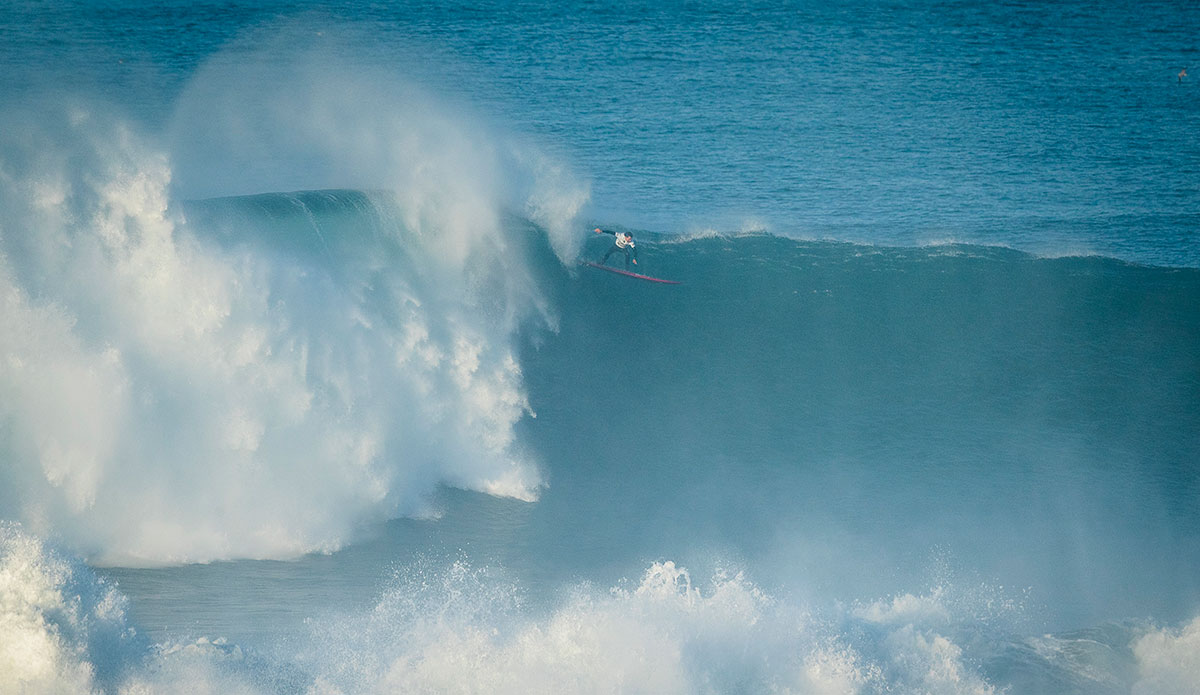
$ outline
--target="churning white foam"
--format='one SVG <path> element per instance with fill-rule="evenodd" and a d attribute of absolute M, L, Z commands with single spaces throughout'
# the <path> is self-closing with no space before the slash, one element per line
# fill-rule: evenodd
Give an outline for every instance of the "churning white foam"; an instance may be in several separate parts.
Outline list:
<path fill-rule="evenodd" d="M 720 572 L 698 586 L 686 570 L 667 560 L 649 566 L 639 582 L 604 592 L 581 586 L 544 617 L 530 617 L 519 591 L 485 571 L 460 563 L 445 571 L 400 577 L 369 614 L 352 616 L 330 625 L 314 625 L 313 646 L 299 661 L 315 677 L 315 691 L 323 694 L 405 692 L 474 693 L 597 693 L 602 692 L 703 693 L 759 692 L 837 694 L 895 692 L 985 695 L 997 691 L 972 668 L 961 647 L 936 629 L 891 615 L 887 627 L 850 615 L 834 620 L 815 617 L 805 609 L 769 596 L 740 573 Z"/>
<path fill-rule="evenodd" d="M 140 637 L 125 617 L 126 599 L 107 582 L 96 577 L 81 561 L 54 549 L 12 523 L 0 523 L 0 692 L 28 695 L 86 694 L 153 695 L 186 692 L 254 695 L 275 690 L 259 687 L 271 674 L 254 673 L 254 663 L 236 646 L 204 639 L 184 644 L 152 645 Z"/>
<path fill-rule="evenodd" d="M 460 563 L 440 574 L 402 577 L 384 596 L 369 616 L 351 616 L 329 630 L 315 629 L 314 639 L 319 645 L 338 644 L 336 654 L 317 647 L 308 656 L 307 667 L 316 674 L 320 693 L 443 692 L 447 693 L 588 692 L 639 692 L 676 693 L 733 691 L 737 683 L 762 682 L 760 657 L 780 646 L 769 639 L 770 600 L 739 577 L 719 579 L 707 595 L 691 585 L 687 572 L 668 562 L 653 565 L 636 587 L 615 589 L 606 594 L 582 588 L 546 617 L 531 621 L 518 610 L 522 604 L 520 592 L 488 574 Z M 808 677 L 802 656 L 780 652 L 776 656 L 791 662 L 794 677 Z"/>
<path fill-rule="evenodd" d="M 37 694 L 58 692 L 144 694 L 177 692 L 220 693 L 296 692 L 309 694 L 419 692 L 459 693 L 734 692 L 857 693 L 882 691 L 881 671 L 840 638 L 802 612 L 774 601 L 740 575 L 719 574 L 704 588 L 694 587 L 687 571 L 670 562 L 654 563 L 636 585 L 601 592 L 583 586 L 548 613 L 529 609 L 521 591 L 486 569 L 477 569 L 461 562 L 439 569 L 412 567 L 395 579 L 372 609 L 340 618 L 312 620 L 309 636 L 288 653 L 267 659 L 217 638 L 147 646 L 125 622 L 122 598 L 79 563 L 69 560 L 11 524 L 0 529 L 0 650 L 0 691 Z M 924 648 L 919 644 L 902 646 L 906 653 Z"/>
<path fill-rule="evenodd" d="M 515 189 L 565 258 L 572 257 L 570 220 L 587 195 L 565 169 L 531 149 L 510 157 L 471 120 L 447 111 L 416 86 L 349 76 L 320 61 L 298 59 L 294 71 L 258 70 L 253 63 L 204 70 L 180 105 L 188 146 L 159 147 L 120 118 L 94 106 L 49 106 L 38 112 L 6 112 L 0 151 L 0 432 L 0 518 L 19 519 L 38 534 L 52 534 L 101 563 L 156 564 L 238 557 L 278 558 L 341 547 L 364 523 L 426 511 L 427 496 L 439 483 L 531 500 L 543 484 L 537 464 L 522 452 L 512 427 L 531 415 L 513 345 L 515 328 L 530 320 L 553 326 L 554 318 L 501 219 Z M 213 241 L 212 234 L 187 222 L 172 196 L 176 170 L 232 187 L 289 183 L 312 187 L 337 181 L 378 191 L 381 223 L 358 238 L 322 240 L 347 251 L 314 261 L 269 238 Z M 261 160 L 222 160 L 240 147 Z M 293 179 L 270 178 L 281 164 Z"/>
<path fill-rule="evenodd" d="M 372 607 L 340 616 L 312 616 L 306 634 L 289 636 L 266 652 L 243 648 L 216 636 L 149 645 L 126 620 L 126 600 L 86 566 L 12 524 L 0 524 L 0 692 L 149 694 L 185 692 L 206 693 L 337 695 L 406 692 L 469 693 L 731 693 L 758 692 L 834 695 L 912 694 L 981 695 L 1022 691 L 988 681 L 980 656 L 993 662 L 992 670 L 1047 687 L 1078 683 L 1107 692 L 1164 695 L 1197 692 L 1200 618 L 1179 628 L 1132 628 L 1117 634 L 1100 659 L 1050 647 L 1037 650 L 1043 662 L 1023 660 L 1009 641 L 971 630 L 956 636 L 955 624 L 964 620 L 938 590 L 924 595 L 905 594 L 824 615 L 763 591 L 741 573 L 721 571 L 698 583 L 687 570 L 669 561 L 653 563 L 638 580 L 606 590 L 581 584 L 559 598 L 535 601 L 496 570 L 459 561 L 446 565 L 415 561 L 396 572 Z M 1045 669 L 1042 680 L 1028 681 L 1030 669 Z"/>
<path fill-rule="evenodd" d="M 1133 650 L 1138 662 L 1139 678 L 1132 688 L 1133 695 L 1181 695 L 1200 692 L 1200 616 L 1178 629 L 1160 629 L 1150 631 L 1133 644 Z"/>
<path fill-rule="evenodd" d="M 111 586 L 99 581 L 79 562 L 50 551 L 42 542 L 9 523 L 0 523 L 0 693 L 87 693 L 116 684 L 139 650 L 136 637 L 125 621 L 125 600 Z"/>

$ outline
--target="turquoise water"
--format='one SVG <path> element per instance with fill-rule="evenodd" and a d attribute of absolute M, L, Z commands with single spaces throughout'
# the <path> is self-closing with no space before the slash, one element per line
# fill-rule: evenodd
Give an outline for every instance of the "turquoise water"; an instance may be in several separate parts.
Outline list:
<path fill-rule="evenodd" d="M 1200 256 L 1196 76 L 1178 74 L 1196 55 L 1200 12 L 1190 4 L 1094 5 L 570 3 L 566 4 L 107 4 L 12 3 L 0 11 L 0 210 L 0 692 L 409 692 L 1186 693 L 1200 688 Z M 633 231 L 643 272 L 683 283 L 655 286 L 580 266 L 607 249 L 594 225 Z"/>

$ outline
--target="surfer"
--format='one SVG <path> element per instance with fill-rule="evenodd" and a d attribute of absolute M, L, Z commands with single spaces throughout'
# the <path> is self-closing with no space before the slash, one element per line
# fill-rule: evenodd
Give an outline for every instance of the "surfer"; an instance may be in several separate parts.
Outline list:
<path fill-rule="evenodd" d="M 602 230 L 601 228 L 596 228 L 594 232 L 610 234 L 615 237 L 613 246 L 608 249 L 600 264 L 604 265 L 612 254 L 616 252 L 622 252 L 625 257 L 625 266 L 628 270 L 631 260 L 635 266 L 637 263 L 637 253 L 632 234 L 628 232 L 618 232 Z"/>

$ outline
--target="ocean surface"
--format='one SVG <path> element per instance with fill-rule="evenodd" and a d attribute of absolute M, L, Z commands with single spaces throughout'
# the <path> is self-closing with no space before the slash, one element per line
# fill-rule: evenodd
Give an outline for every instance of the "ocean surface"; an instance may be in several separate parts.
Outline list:
<path fill-rule="evenodd" d="M 1168 695 L 1200 693 L 1200 6 L 1193 2 L 482 2 L 6 2 L 0 6 L 0 694 L 676 693 Z M 683 283 L 660 286 L 588 268 L 612 243 L 594 227 L 634 233 L 640 272 Z"/>

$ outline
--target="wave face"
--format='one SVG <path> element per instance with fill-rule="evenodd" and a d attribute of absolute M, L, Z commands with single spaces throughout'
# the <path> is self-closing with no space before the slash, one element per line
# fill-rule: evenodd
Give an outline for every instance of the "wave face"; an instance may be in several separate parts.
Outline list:
<path fill-rule="evenodd" d="M 1052 587 L 1051 610 L 1090 616 L 1190 611 L 1196 604 L 1200 498 L 1198 409 L 1200 400 L 1200 272 L 1130 265 L 1102 258 L 1043 259 L 1001 248 L 943 246 L 898 249 L 788 240 L 766 235 L 673 240 L 643 249 L 643 271 L 686 282 L 671 292 L 600 273 L 584 274 L 550 294 L 564 309 L 558 335 L 522 358 L 539 429 L 552 420 L 557 431 L 536 437 L 552 461 L 583 450 L 580 471 L 554 484 L 580 486 L 570 493 L 577 514 L 628 525 L 645 524 L 646 548 L 678 546 L 696 539 L 754 557 L 783 576 L 798 574 L 829 586 L 861 584 L 854 597 L 888 590 L 861 576 L 888 577 L 934 546 L 950 549 L 972 567 L 1017 586 Z M 622 479 L 622 492 L 605 493 L 613 476 Z M 1128 586 L 1158 587 L 1153 592 L 1128 592 Z M 639 504 L 658 508 L 657 513 L 633 511 Z"/>

